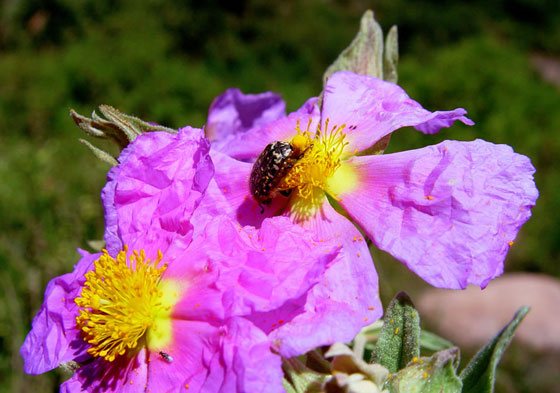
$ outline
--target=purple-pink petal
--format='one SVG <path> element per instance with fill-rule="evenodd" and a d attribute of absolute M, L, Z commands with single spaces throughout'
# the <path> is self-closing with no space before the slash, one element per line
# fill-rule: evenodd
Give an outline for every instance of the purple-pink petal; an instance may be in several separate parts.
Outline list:
<path fill-rule="evenodd" d="M 149 352 L 148 377 L 149 384 L 147 391 L 160 392 L 197 392 L 201 391 L 201 387 L 208 379 L 211 372 L 210 367 L 213 358 L 219 355 L 223 329 L 218 325 L 205 321 L 173 320 L 172 331 L 172 340 L 167 348 L 161 350 L 171 357 L 172 361 L 168 360 L 155 351 Z"/>
<path fill-rule="evenodd" d="M 256 312 L 247 317 L 266 332 L 270 333 L 276 342 L 275 346 L 284 356 L 293 356 L 301 354 L 315 347 L 338 341 L 350 340 L 362 327 L 373 322 L 381 316 L 382 310 L 378 295 L 377 277 L 367 245 L 357 229 L 348 219 L 335 212 L 325 198 L 325 203 L 314 218 L 302 225 L 313 233 L 315 240 L 333 243 L 343 247 L 340 253 L 345 255 L 336 258 L 329 266 L 320 282 L 314 286 L 310 293 L 287 299 L 282 307 L 267 310 L 254 308 Z M 202 210 L 208 213 L 202 217 L 206 218 L 221 211 L 244 224 L 251 220 L 250 224 L 260 226 L 268 221 L 264 219 L 271 214 L 281 214 L 286 213 L 284 206 L 278 205 L 265 209 L 264 213 L 260 213 L 260 208 L 249 193 L 248 182 L 251 164 L 238 161 L 219 153 L 211 153 L 216 166 L 215 177 L 208 189 L 206 195 L 192 219 L 199 220 L 198 212 Z M 279 197 L 276 203 L 286 203 L 287 199 Z M 316 326 L 323 326 L 318 331 Z"/>
<path fill-rule="evenodd" d="M 359 232 L 349 220 L 337 213 L 326 200 L 318 213 L 303 225 L 313 230 L 322 241 L 333 241 L 342 247 L 341 252 L 323 276 L 321 282 L 314 286 L 307 299 L 301 301 L 303 307 L 297 308 L 297 303 L 289 304 L 294 309 L 286 308 L 290 317 L 280 314 L 274 315 L 278 326 L 269 333 L 276 350 L 284 357 L 296 356 L 323 345 L 350 341 L 364 327 L 376 321 L 383 313 L 378 291 L 377 275 L 366 242 Z"/>
<path fill-rule="evenodd" d="M 315 242 L 312 233 L 294 224 L 287 217 L 277 217 L 266 219 L 258 230 L 251 227 L 243 227 L 223 215 L 210 221 L 203 232 L 195 238 L 178 263 L 171 264 L 165 277 L 187 283 L 188 292 L 175 308 L 174 313 L 175 318 L 190 319 L 196 318 L 203 312 L 210 312 L 208 307 L 213 304 L 215 309 L 221 306 L 226 310 L 225 317 L 250 315 L 256 312 L 265 312 L 281 308 L 288 302 L 306 295 L 314 285 L 318 283 L 340 250 L 331 242 Z M 193 274 L 191 264 L 201 264 L 197 273 Z M 210 282 L 206 277 L 214 277 Z M 186 270 L 192 272 L 183 275 Z M 195 309 L 192 304 L 199 304 Z M 218 303 L 216 299 L 220 299 L 222 303 Z"/>
<path fill-rule="evenodd" d="M 315 347 L 333 342 L 350 340 L 362 327 L 373 322 L 381 316 L 382 310 L 378 295 L 377 277 L 368 248 L 363 238 L 351 222 L 334 211 L 325 198 L 325 203 L 316 217 L 302 225 L 313 233 L 313 239 L 327 243 L 334 242 L 334 246 L 342 246 L 341 255 L 331 263 L 321 278 L 308 294 L 293 290 L 298 296 L 286 297 L 284 304 L 274 309 L 269 306 L 267 311 L 261 306 L 257 307 L 252 301 L 244 305 L 256 311 L 247 317 L 275 339 L 275 347 L 285 356 L 293 356 L 301 354 Z M 193 219 L 200 220 L 198 212 L 202 210 L 209 212 L 203 218 L 207 218 L 219 211 L 244 224 L 251 219 L 251 224 L 264 227 L 264 233 L 270 230 L 266 224 L 281 222 L 265 218 L 271 214 L 282 214 L 283 206 L 267 208 L 261 215 L 260 209 L 249 193 L 248 180 L 251 164 L 238 161 L 219 153 L 213 153 L 212 157 L 216 165 L 216 174 Z M 218 249 L 228 244 L 239 244 L 230 237 L 224 239 Z M 274 229 L 267 238 L 274 243 L 278 229 Z M 265 282 L 264 277 L 256 275 L 253 270 L 251 275 Z M 294 253 L 287 248 L 282 253 L 286 256 Z M 253 254 L 255 261 L 262 257 L 258 252 Z M 266 252 L 274 253 L 273 249 L 267 248 Z M 267 263 L 261 262 L 261 266 L 266 267 Z M 229 232 L 222 229 L 224 235 Z M 278 197 L 286 203 L 286 199 Z M 297 233 L 295 229 L 290 230 Z"/>
<path fill-rule="evenodd" d="M 310 119 L 313 121 L 309 129 L 314 132 L 319 119 L 319 111 L 316 98 L 310 98 L 302 107 L 286 116 L 281 117 L 271 122 L 261 124 L 243 132 L 230 135 L 226 138 L 212 142 L 212 150 L 216 150 L 242 161 L 254 161 L 267 145 L 275 141 L 290 140 L 296 133 L 296 127 L 299 121 L 300 126 L 305 130 Z"/>
<path fill-rule="evenodd" d="M 478 140 L 471 142 L 447 141 L 437 145 L 417 150 L 379 156 L 355 157 L 348 161 L 358 171 L 359 187 L 340 196 L 340 203 L 380 248 L 387 251 L 403 262 L 418 275 L 434 286 L 446 288 L 465 288 L 469 283 L 485 287 L 489 281 L 503 272 L 503 262 L 522 224 L 528 220 L 538 195 L 533 179 L 534 168 L 527 157 L 514 153 L 511 147 Z"/>
<path fill-rule="evenodd" d="M 215 148 L 219 150 L 227 149 L 229 142 L 236 134 L 240 134 L 246 132 L 252 128 L 263 126 L 284 116 L 285 114 L 285 103 L 280 96 L 272 92 L 267 92 L 259 94 L 245 94 L 238 89 L 234 88 L 230 88 L 221 95 L 214 99 L 209 109 L 208 118 L 205 127 L 206 136 L 213 142 Z"/>
<path fill-rule="evenodd" d="M 321 243 L 314 241 L 312 233 L 293 223 L 286 217 L 275 217 L 263 221 L 261 228 L 253 234 L 249 233 L 251 243 L 243 257 L 243 262 L 223 273 L 224 284 L 218 283 L 224 294 L 224 300 L 235 315 L 246 315 L 256 312 L 265 312 L 283 307 L 285 304 L 308 294 L 312 287 L 320 282 L 325 272 L 331 265 L 338 254 L 339 250 L 332 242 L 325 242 Z M 239 251 L 230 248 L 229 255 L 231 261 Z M 236 231 L 234 227 L 230 225 L 230 232 Z M 219 230 L 223 233 L 225 228 L 222 226 Z"/>
<path fill-rule="evenodd" d="M 33 320 L 31 330 L 28 334 L 20 350 L 21 355 L 24 361 L 24 371 L 29 374 L 40 374 L 58 367 L 62 363 L 86 356 L 85 352 L 87 348 L 83 344 L 75 319 L 78 314 L 78 307 L 73 300 L 80 294 L 85 279 L 84 274 L 92 268 L 94 260 L 98 258 L 100 254 L 90 254 L 84 251 L 80 251 L 82 257 L 76 266 L 73 272 L 52 279 L 47 286 L 45 293 L 45 300 L 40 310 Z"/>
<path fill-rule="evenodd" d="M 448 127 L 456 121 L 460 121 L 468 125 L 473 125 L 472 121 L 464 116 L 466 112 L 461 108 L 450 111 L 429 112 L 417 102 L 410 98 L 402 88 L 395 84 L 371 77 L 344 71 L 339 71 L 330 77 L 325 88 L 323 106 L 321 116 L 321 123 L 324 128 L 328 118 L 329 127 L 346 125 L 345 130 L 348 144 L 347 155 L 353 155 L 370 147 L 383 137 L 402 127 L 413 126 L 423 132 L 430 133 L 436 132 L 443 127 Z"/>
<path fill-rule="evenodd" d="M 146 248 L 147 243 L 157 244 L 162 250 L 178 236 L 185 236 L 191 231 L 190 216 L 198 204 L 213 174 L 213 166 L 208 155 L 209 145 L 201 130 L 186 127 L 182 129 L 176 134 L 157 132 L 142 134 L 124 150 L 120 158 L 120 163 L 109 172 L 107 184 L 102 192 L 107 226 L 105 238 L 108 250 L 113 256 L 126 245 L 133 247 L 137 242 L 141 241 L 140 248 Z"/>
<path fill-rule="evenodd" d="M 436 111 L 432 113 L 433 117 L 426 121 L 413 127 L 426 134 L 434 134 L 438 132 L 443 128 L 447 128 L 453 125 L 454 121 L 460 121 L 465 124 L 470 126 L 475 124 L 474 122 L 465 116 L 467 112 L 464 108 L 459 108 L 449 111 Z"/>
<path fill-rule="evenodd" d="M 208 351 L 205 354 L 206 373 L 193 374 L 192 379 L 188 377 L 185 381 L 189 386 L 188 392 L 216 392 L 220 393 L 237 392 L 283 392 L 282 383 L 283 376 L 281 366 L 281 360 L 279 356 L 271 352 L 269 341 L 265 334 L 243 318 L 234 318 L 221 328 L 218 347 L 214 352 Z"/>
<path fill-rule="evenodd" d="M 227 316 L 222 301 L 222 293 L 216 286 L 220 271 L 206 247 L 202 246 L 208 243 L 215 244 L 216 240 L 207 238 L 206 234 L 200 234 L 184 251 L 176 252 L 175 247 L 170 247 L 164 256 L 164 260 L 169 264 L 163 279 L 164 283 L 169 280 L 183 287 L 185 291 L 173 308 L 171 317 L 176 320 L 206 321 L 207 322 L 219 323 Z"/>

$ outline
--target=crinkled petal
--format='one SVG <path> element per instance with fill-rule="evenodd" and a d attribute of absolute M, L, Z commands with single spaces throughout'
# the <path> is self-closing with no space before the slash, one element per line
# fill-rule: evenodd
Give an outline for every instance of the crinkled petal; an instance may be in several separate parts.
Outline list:
<path fill-rule="evenodd" d="M 133 248 L 136 243 L 143 247 L 150 243 L 157 244 L 160 249 L 164 249 L 178 236 L 186 236 L 191 230 L 189 219 L 200 200 L 213 174 L 213 166 L 208 154 L 209 146 L 200 129 L 183 128 L 176 134 L 157 132 L 142 134 L 122 152 L 119 165 L 110 170 L 107 184 L 102 192 L 107 226 L 105 238 L 108 251 L 114 256 L 125 244 Z"/>
<path fill-rule="evenodd" d="M 43 305 L 33 320 L 31 330 L 28 334 L 20 350 L 21 355 L 24 361 L 24 371 L 29 374 L 40 374 L 55 368 L 64 363 L 85 356 L 85 348 L 79 332 L 76 328 L 76 323 L 75 319 L 78 314 L 78 307 L 73 300 L 78 296 L 85 281 L 85 273 L 92 268 L 94 262 L 101 254 L 90 254 L 85 251 L 80 251 L 82 257 L 75 267 L 73 272 L 52 279 L 47 286 L 45 293 Z"/>
<path fill-rule="evenodd" d="M 180 321 L 174 323 L 174 343 L 169 352 L 173 357 L 173 362 L 169 363 L 162 359 L 154 359 L 150 365 L 149 375 L 152 391 L 219 392 L 223 393 L 236 392 L 283 392 L 282 383 L 282 375 L 280 357 L 271 353 L 269 342 L 265 334 L 244 319 L 234 318 L 219 328 L 198 322 Z"/>
<path fill-rule="evenodd" d="M 280 308 L 286 303 L 308 293 L 314 285 L 320 282 L 325 272 L 337 256 L 340 249 L 331 242 L 318 242 L 314 240 L 314 234 L 293 223 L 286 217 L 275 217 L 264 220 L 259 230 L 247 231 L 242 235 L 248 235 L 247 244 L 250 240 L 250 248 L 246 248 L 246 253 L 236 266 L 231 266 L 230 270 L 222 273 L 223 283 L 218 283 L 224 294 L 224 301 L 235 315 L 247 315 L 254 312 L 264 312 Z M 238 231 L 232 224 L 228 230 L 222 225 L 218 229 L 224 238 L 221 243 L 224 256 L 231 261 L 239 254 L 239 249 L 231 246 L 224 234 L 229 231 L 231 237 L 238 236 Z"/>
<path fill-rule="evenodd" d="M 150 359 L 148 371 L 149 391 L 158 392 L 200 392 L 202 386 L 209 377 L 212 359 L 220 354 L 220 335 L 222 328 L 205 321 L 172 320 L 172 340 L 167 348 L 154 348 L 150 353 Z M 164 352 L 171 357 L 171 361 L 163 357 L 159 352 Z"/>
<path fill-rule="evenodd" d="M 244 94 L 240 89 L 232 88 L 227 90 L 221 95 L 214 99 L 209 109 L 207 122 L 204 128 L 206 136 L 212 143 L 214 148 L 220 151 L 227 152 L 230 142 L 235 134 L 243 133 L 255 127 L 261 127 L 284 116 L 285 116 L 285 103 L 280 96 L 272 92 L 267 92 L 259 94 Z"/>
<path fill-rule="evenodd" d="M 224 216 L 211 220 L 203 233 L 195 238 L 185 254 L 183 263 L 174 263 L 168 269 L 165 279 L 172 279 L 176 276 L 181 277 L 182 271 L 187 273 L 178 282 L 186 282 L 185 298 L 178 303 L 174 312 L 175 318 L 190 319 L 196 318 L 213 304 L 215 309 L 219 309 L 218 298 L 222 301 L 228 316 L 240 316 L 282 308 L 284 304 L 309 292 L 313 285 L 317 284 L 340 250 L 331 242 L 315 242 L 313 233 L 294 224 L 286 217 L 276 217 L 264 220 L 260 229 L 242 226 L 230 219 Z M 198 262 L 200 266 L 198 274 L 192 274 L 191 264 Z M 208 280 L 214 273 L 216 280 Z M 199 282 L 207 286 L 202 288 Z"/>
<path fill-rule="evenodd" d="M 273 122 L 254 127 L 244 132 L 234 134 L 223 143 L 213 144 L 213 150 L 216 149 L 234 158 L 244 161 L 253 161 L 257 158 L 267 145 L 275 141 L 290 140 L 296 133 L 296 128 L 298 124 L 305 130 L 311 120 L 310 130 L 315 132 L 315 126 L 318 122 L 319 118 L 319 111 L 316 98 L 311 98 L 298 110 Z"/>
<path fill-rule="evenodd" d="M 162 279 L 163 284 L 171 283 L 177 290 L 179 298 L 173 308 L 172 318 L 193 321 L 201 321 L 219 323 L 224 320 L 226 313 L 222 302 L 223 293 L 216 287 L 216 283 L 221 273 L 219 263 L 214 255 L 219 253 L 213 251 L 218 244 L 218 239 L 210 237 L 205 230 L 198 235 L 185 247 L 179 246 L 174 242 L 164 255 L 164 259 L 168 266 Z"/>
<path fill-rule="evenodd" d="M 313 230 L 319 238 L 325 241 L 335 241 L 343 247 L 338 256 L 325 273 L 320 283 L 314 286 L 306 299 L 300 299 L 300 304 L 293 302 L 286 307 L 283 313 L 278 312 L 260 316 L 263 321 L 269 320 L 275 324 L 274 329 L 267 328 L 261 321 L 260 326 L 268 332 L 276 350 L 284 357 L 297 356 L 319 346 L 332 344 L 336 342 L 348 342 L 365 326 L 375 322 L 382 314 L 382 306 L 379 298 L 377 276 L 366 242 L 352 223 L 335 211 L 325 199 L 319 213 L 309 220 L 305 222 L 304 226 Z"/>
<path fill-rule="evenodd" d="M 380 156 L 355 157 L 348 161 L 357 171 L 360 184 L 356 189 L 339 195 L 340 203 L 380 248 L 387 251 L 403 262 L 418 275 L 434 286 L 446 288 L 465 288 L 469 283 L 484 287 L 493 278 L 501 274 L 505 257 L 521 226 L 529 217 L 538 195 L 533 179 L 534 168 L 527 157 L 514 153 L 510 147 L 478 140 L 471 142 L 447 141 L 437 145 L 416 150 Z"/>
<path fill-rule="evenodd" d="M 151 384 L 149 380 L 147 371 L 149 362 L 147 358 L 147 351 L 143 348 L 135 357 L 129 358 L 125 356 L 119 357 L 112 362 L 108 362 L 101 358 L 96 358 L 91 362 L 80 367 L 72 377 L 61 385 L 61 393 L 76 393 L 80 392 L 97 393 L 106 393 L 116 392 L 131 393 L 151 391 L 159 391 L 163 392 L 163 390 L 150 390 Z"/>
<path fill-rule="evenodd" d="M 436 111 L 432 113 L 432 117 L 428 120 L 420 124 L 414 125 L 414 128 L 426 134 L 434 134 L 439 132 L 443 128 L 447 128 L 452 126 L 455 121 L 460 121 L 465 124 L 470 126 L 475 124 L 474 122 L 465 116 L 467 112 L 462 108 L 458 108 L 448 111 Z"/>
<path fill-rule="evenodd" d="M 346 140 L 349 144 L 346 148 L 347 155 L 353 155 L 372 146 L 384 136 L 402 127 L 413 126 L 425 133 L 433 133 L 444 127 L 450 127 L 456 120 L 472 126 L 472 121 L 464 116 L 466 111 L 460 108 L 450 111 L 431 112 L 426 110 L 417 102 L 411 99 L 402 88 L 395 84 L 374 78 L 345 71 L 341 71 L 334 74 L 329 78 L 325 89 L 321 120 L 323 126 L 328 118 L 329 127 L 345 125 Z"/>

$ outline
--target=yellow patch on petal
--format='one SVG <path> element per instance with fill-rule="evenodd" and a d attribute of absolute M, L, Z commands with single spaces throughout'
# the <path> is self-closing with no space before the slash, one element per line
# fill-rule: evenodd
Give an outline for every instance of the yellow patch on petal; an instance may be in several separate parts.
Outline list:
<path fill-rule="evenodd" d="M 103 358 L 111 363 L 118 356 L 133 354 L 146 345 L 148 332 L 155 334 L 159 342 L 171 339 L 171 323 L 170 316 L 173 305 L 179 297 L 176 285 L 164 283 L 160 280 L 168 265 L 159 266 L 163 257 L 160 252 L 155 262 L 145 257 L 144 251 L 135 251 L 127 258 L 127 249 L 118 253 L 116 258 L 111 257 L 106 250 L 94 263 L 94 269 L 85 274 L 86 281 L 79 296 L 74 301 L 80 307 L 76 322 L 77 326 L 82 332 L 82 337 L 90 346 L 87 351 L 91 356 Z"/>
<path fill-rule="evenodd" d="M 147 333 L 147 347 L 156 351 L 168 347 L 172 339 L 172 326 L 171 313 L 174 305 L 176 304 L 184 290 L 184 286 L 172 280 L 168 280 L 160 282 L 160 288 L 162 292 L 161 302 L 162 308 L 160 308 L 155 316 L 153 326 Z"/>
<path fill-rule="evenodd" d="M 359 177 L 357 172 L 354 166 L 347 162 L 343 160 L 338 168 L 331 177 L 327 180 L 327 186 L 326 191 L 331 195 L 336 198 L 341 194 L 351 192 L 356 189 L 359 183 Z"/>

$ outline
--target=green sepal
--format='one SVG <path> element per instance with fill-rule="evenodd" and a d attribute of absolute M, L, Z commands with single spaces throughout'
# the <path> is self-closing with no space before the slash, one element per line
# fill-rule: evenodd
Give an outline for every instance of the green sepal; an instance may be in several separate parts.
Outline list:
<path fill-rule="evenodd" d="M 100 252 L 105 248 L 106 244 L 104 240 L 89 240 L 88 239 L 87 244 L 90 248 L 96 252 Z"/>
<path fill-rule="evenodd" d="M 349 46 L 344 49 L 332 65 L 328 67 L 322 78 L 325 84 L 329 76 L 338 71 L 346 70 L 365 75 L 373 76 L 382 79 L 383 77 L 383 34 L 380 25 L 376 22 L 372 11 L 368 10 L 364 14 L 361 19 L 359 31 Z"/>
<path fill-rule="evenodd" d="M 346 70 L 359 74 L 367 75 L 386 80 L 390 82 L 396 83 L 398 79 L 397 67 L 398 65 L 398 32 L 396 26 L 392 26 L 386 38 L 384 46 L 382 29 L 375 19 L 372 11 L 368 10 L 364 14 L 361 19 L 359 31 L 349 46 L 344 49 L 332 65 L 328 67 L 323 77 L 323 84 L 325 85 L 328 78 L 337 71 Z M 387 147 L 390 141 L 391 135 L 389 134 L 382 138 L 369 148 L 359 153 L 359 155 L 369 155 L 382 154 Z"/>
<path fill-rule="evenodd" d="M 94 110 L 90 118 L 78 114 L 75 110 L 70 110 L 70 114 L 76 124 L 87 134 L 96 138 L 107 139 L 115 143 L 121 151 L 139 135 L 146 132 L 161 131 L 172 133 L 176 133 L 176 130 L 163 126 L 146 122 L 136 117 L 125 114 L 110 106 L 106 105 L 100 105 L 99 110 L 103 116 L 98 115 Z M 95 155 L 103 161 L 108 162 L 112 165 L 116 165 L 117 161 L 112 155 L 105 151 L 84 140 L 80 140 L 85 144 L 93 151 Z"/>
<path fill-rule="evenodd" d="M 328 67 L 323 76 L 324 85 L 328 79 L 334 72 L 345 70 L 360 74 L 371 76 L 391 82 L 396 83 L 398 78 L 397 68 L 398 62 L 398 34 L 396 26 L 392 26 L 386 38 L 384 46 L 382 29 L 375 19 L 373 11 L 369 10 L 364 13 L 361 19 L 359 31 L 348 47 L 343 50 L 333 64 Z"/>
<path fill-rule="evenodd" d="M 63 379 L 64 380 L 68 379 L 74 375 L 76 371 L 80 368 L 81 365 L 75 361 L 72 361 L 74 360 L 62 363 L 58 366 L 58 371 L 61 375 Z"/>
<path fill-rule="evenodd" d="M 398 51 L 398 31 L 396 26 L 392 26 L 386 38 L 383 56 L 383 67 L 382 78 L 387 81 L 394 83 L 397 83 L 398 79 L 398 74 L 397 69 L 399 56 Z M 378 155 L 383 153 L 387 148 L 391 138 L 391 133 L 389 133 L 376 142 L 374 145 L 359 153 L 360 156 L 371 155 Z"/>
<path fill-rule="evenodd" d="M 284 373 L 283 386 L 288 393 L 303 393 L 320 392 L 323 383 L 327 376 L 328 375 L 319 373 L 307 367 L 299 358 L 295 357 L 296 358 L 283 359 L 282 366 Z"/>
<path fill-rule="evenodd" d="M 430 357 L 415 358 L 407 367 L 392 375 L 389 380 L 388 387 L 390 393 L 461 393 L 462 383 L 460 379 L 456 374 L 456 369 L 459 362 L 459 349 L 455 347 L 434 354 Z"/>
<path fill-rule="evenodd" d="M 384 318 L 384 323 L 379 336 L 373 355 L 372 361 L 386 367 L 392 374 L 403 368 L 420 354 L 420 320 L 419 315 L 408 295 L 403 292 L 401 292 L 396 295 L 387 308 Z"/>
<path fill-rule="evenodd" d="M 398 39 L 398 33 L 397 26 L 392 26 L 389 31 L 386 38 L 385 43 L 383 62 L 383 79 L 393 83 L 397 83 L 398 79 L 398 74 L 397 69 L 399 56 Z"/>
<path fill-rule="evenodd" d="M 512 320 L 487 344 L 478 352 L 460 374 L 463 384 L 463 393 L 480 393 L 493 392 L 494 388 L 496 368 L 498 363 L 507 347 L 511 341 L 515 331 L 520 323 L 529 311 L 529 307 L 526 306 L 519 309 Z"/>
<path fill-rule="evenodd" d="M 88 141 L 83 139 L 79 139 L 79 141 L 88 147 L 98 159 L 111 165 L 112 166 L 116 166 L 118 163 L 117 159 L 114 157 L 109 153 L 95 146 Z"/>
<path fill-rule="evenodd" d="M 451 348 L 455 345 L 451 342 L 433 333 L 426 330 L 421 330 L 420 335 L 420 348 L 433 352 Z M 362 332 L 366 339 L 365 349 L 371 352 L 373 352 L 383 325 L 383 320 L 378 320 L 373 324 L 364 329 Z"/>

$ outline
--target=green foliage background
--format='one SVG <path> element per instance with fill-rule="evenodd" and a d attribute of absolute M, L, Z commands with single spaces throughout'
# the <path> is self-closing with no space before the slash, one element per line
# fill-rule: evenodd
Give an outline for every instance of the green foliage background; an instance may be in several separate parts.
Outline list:
<path fill-rule="evenodd" d="M 322 73 L 356 33 L 362 13 L 370 7 L 386 31 L 393 24 L 398 24 L 401 44 L 400 83 L 409 94 L 431 110 L 465 107 L 477 125 L 471 128 L 456 126 L 434 137 L 403 129 L 392 137 L 390 152 L 424 146 L 446 139 L 469 140 L 479 138 L 512 145 L 516 151 L 530 156 L 537 169 L 536 179 L 541 195 L 530 222 L 523 228 L 508 259 L 507 269 L 540 272 L 560 277 L 560 230 L 554 213 L 560 210 L 560 174 L 554 163 L 560 152 L 560 89 L 542 80 L 530 63 L 530 55 L 537 53 L 560 56 L 560 3 L 555 0 L 515 0 L 475 1 L 397 0 L 361 1 L 357 0 L 227 1 L 115 0 L 7 0 L 0 5 L 0 287 L 0 392 L 56 391 L 60 379 L 56 373 L 38 377 L 24 376 L 18 351 L 42 298 L 48 280 L 71 269 L 77 258 L 76 247 L 87 248 L 87 240 L 103 238 L 103 221 L 99 196 L 107 169 L 76 139 L 82 136 L 67 114 L 70 107 L 85 115 L 104 102 L 129 113 L 173 127 L 203 124 L 211 99 L 233 85 L 246 92 L 277 91 L 283 95 L 291 111 L 320 90 Z M 407 275 L 403 268 L 394 272 L 384 263 L 391 258 L 377 251 L 381 274 Z M 382 282 L 385 298 L 398 289 Z"/>

